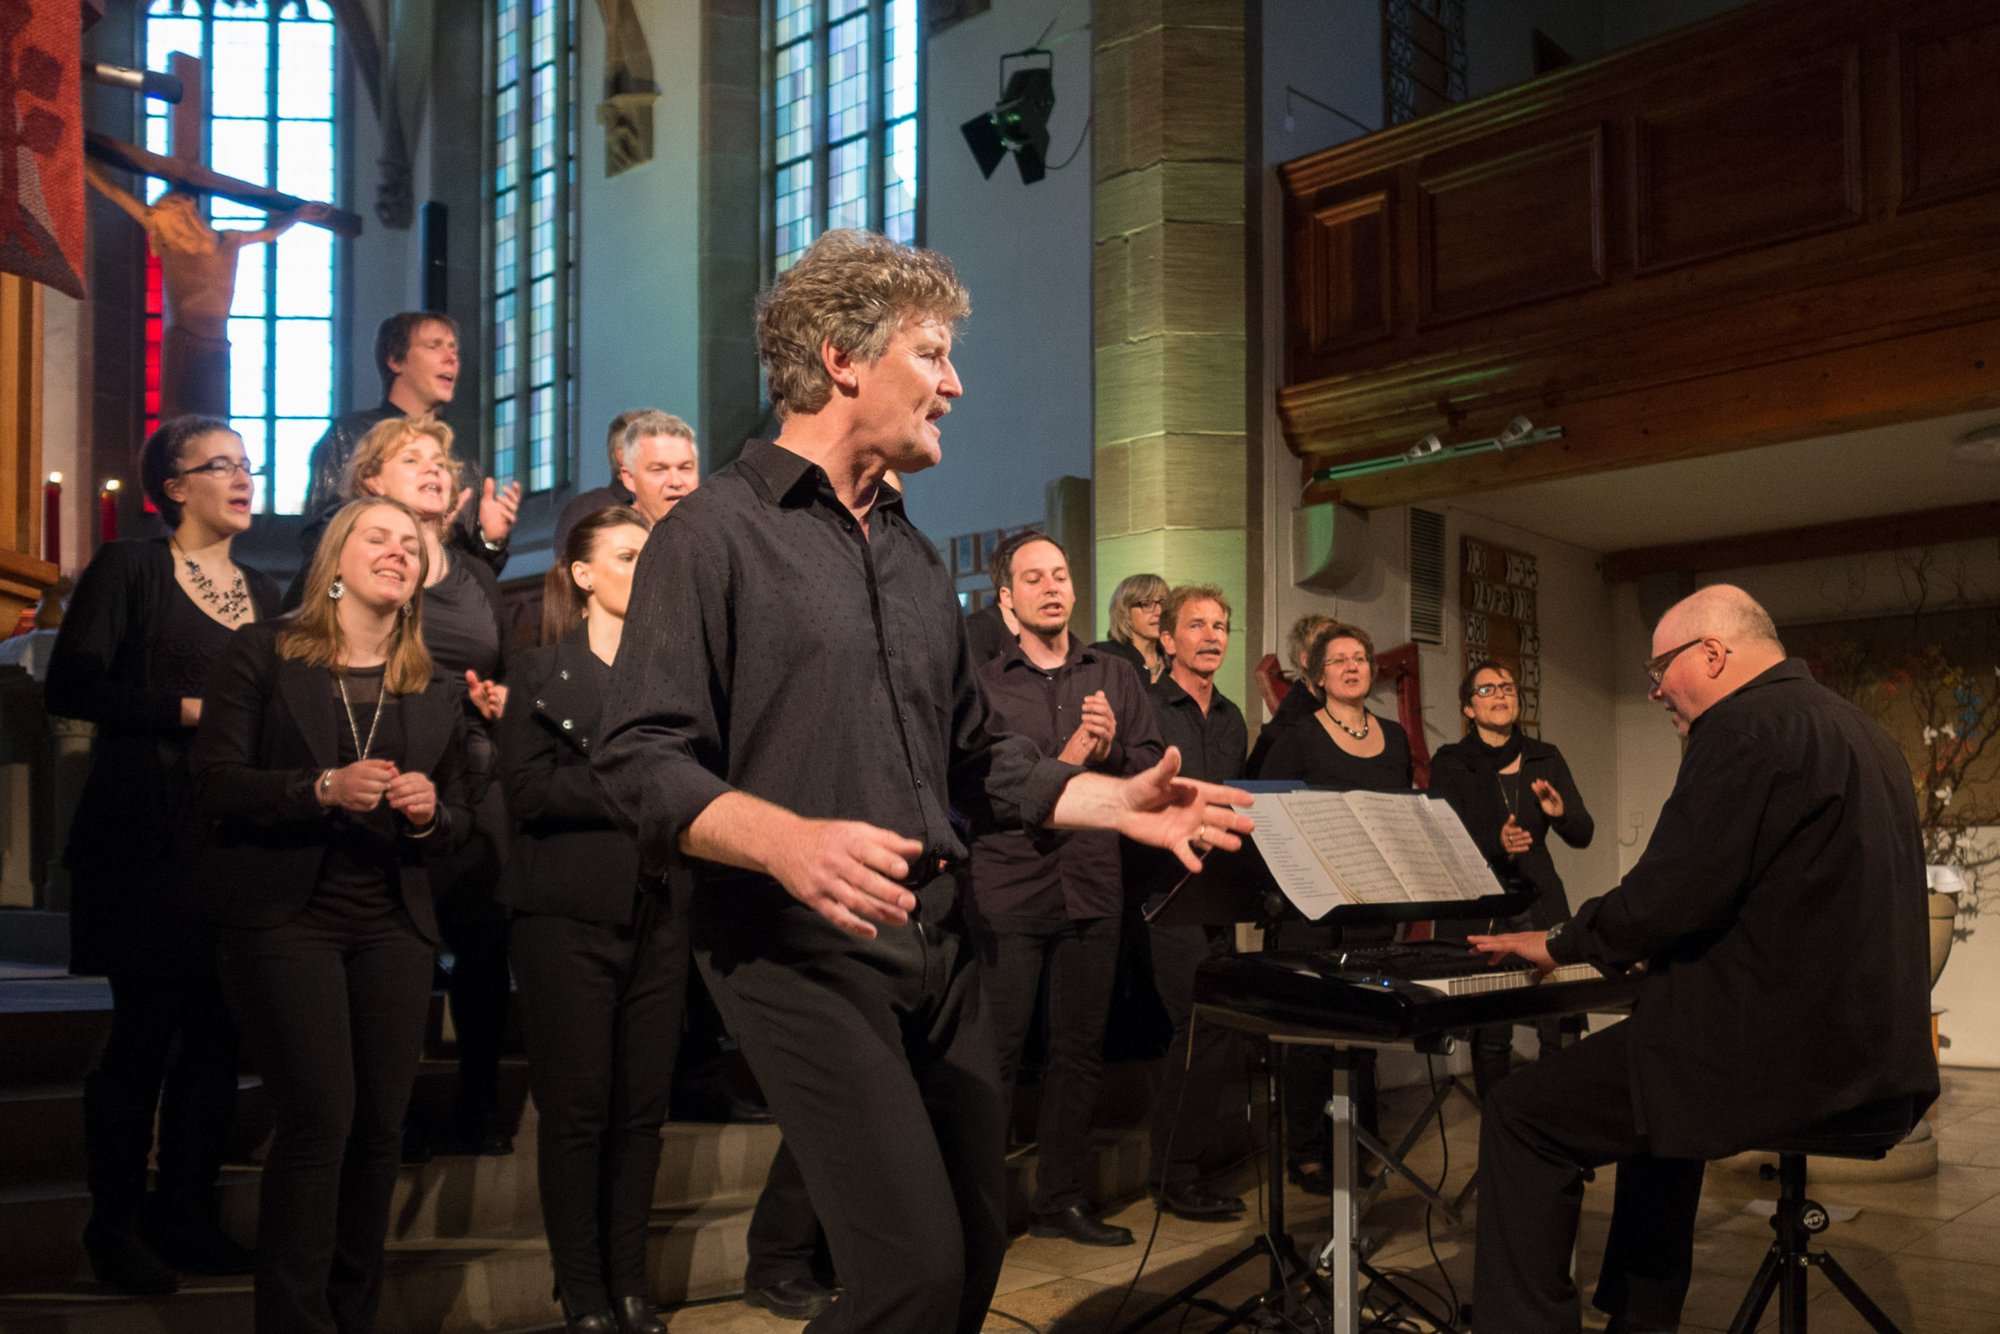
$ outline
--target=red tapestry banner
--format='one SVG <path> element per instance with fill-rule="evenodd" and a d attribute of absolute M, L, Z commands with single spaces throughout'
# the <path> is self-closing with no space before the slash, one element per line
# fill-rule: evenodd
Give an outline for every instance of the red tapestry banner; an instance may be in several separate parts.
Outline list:
<path fill-rule="evenodd" d="M 0 0 L 0 270 L 24 276 L 77 298 L 83 297 L 84 207 L 83 142 L 79 63 L 82 7 L 77 0 Z"/>

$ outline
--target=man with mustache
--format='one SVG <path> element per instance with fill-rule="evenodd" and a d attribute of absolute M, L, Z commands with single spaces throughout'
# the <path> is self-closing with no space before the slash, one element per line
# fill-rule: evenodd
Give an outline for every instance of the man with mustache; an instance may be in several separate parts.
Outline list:
<path fill-rule="evenodd" d="M 807 1327 L 816 1334 L 978 1334 L 1005 1255 L 1004 1125 L 996 1057 L 964 918 L 954 811 L 985 825 L 1112 830 L 1198 863 L 1198 847 L 1240 847 L 1249 794 L 1179 779 L 1177 755 L 1130 779 L 1086 772 L 994 730 L 972 670 L 952 577 L 884 477 L 934 466 L 941 458 L 940 420 L 962 391 L 949 353 L 970 301 L 948 260 L 864 232 L 826 232 L 759 302 L 758 345 L 782 428 L 776 441 L 751 443 L 654 530 L 639 564 L 595 764 L 599 786 L 652 870 L 690 858 L 697 874 L 690 919 L 696 958 L 774 1111 L 820 1215 L 845 1293 Z"/>
<path fill-rule="evenodd" d="M 1156 987 L 1173 1027 L 1153 1119 L 1151 1187 L 1166 1211 L 1190 1220 L 1223 1221 L 1243 1212 L 1245 1201 L 1205 1184 L 1201 1164 L 1220 1127 L 1218 1091 L 1237 1067 L 1231 1035 L 1215 1024 L 1191 1026 L 1194 976 L 1201 963 L 1233 949 L 1233 930 L 1222 926 L 1162 922 L 1149 926 Z M 1186 772 L 1207 782 L 1229 783 L 1243 776 L 1249 734 L 1243 713 L 1213 685 L 1229 644 L 1230 608 L 1222 589 L 1209 585 L 1187 585 L 1170 590 L 1159 621 L 1160 646 L 1169 668 L 1151 688 L 1151 701 L 1164 741 L 1180 750 Z M 1170 886 L 1181 874 L 1158 857 L 1142 854 L 1131 859 L 1134 878 L 1148 890 Z"/>
<path fill-rule="evenodd" d="M 1099 1246 L 1130 1245 L 1132 1232 L 1095 1218 L 1084 1195 L 1084 1178 L 1091 1151 L 1090 1125 L 1102 1069 L 1102 1052 L 1119 952 L 1123 887 L 1116 833 L 993 830 L 973 840 L 968 921 L 991 1011 L 1000 1067 L 1003 1109 L 1012 1108 L 1014 1085 L 1045 977 L 1048 990 L 1047 1057 L 1041 1080 L 1036 1193 L 1031 1207 L 1030 1233 Z M 1126 662 L 1080 643 L 1067 629 L 1075 598 L 1065 551 L 1053 538 L 1038 533 L 1016 542 L 995 571 L 1000 603 L 1020 625 L 1019 638 L 977 673 L 995 729 L 1030 739 L 1040 753 L 1089 770 L 1123 776 L 1151 768 L 1164 751 L 1140 677 Z"/>

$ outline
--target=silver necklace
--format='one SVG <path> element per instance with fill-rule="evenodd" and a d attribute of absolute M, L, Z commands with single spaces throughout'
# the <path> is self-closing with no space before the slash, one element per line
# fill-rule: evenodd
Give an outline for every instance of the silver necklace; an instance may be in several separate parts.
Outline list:
<path fill-rule="evenodd" d="M 1343 732 L 1357 740 L 1366 740 L 1370 734 L 1372 726 L 1372 714 L 1363 709 L 1363 725 L 1358 731 L 1347 726 L 1332 714 L 1324 705 L 1322 711 L 1326 718 Z"/>
<path fill-rule="evenodd" d="M 232 564 L 233 583 L 227 591 L 221 590 L 200 564 L 179 545 L 177 539 L 170 538 L 170 545 L 185 564 L 190 581 L 199 597 L 214 609 L 217 618 L 232 626 L 244 619 L 248 609 L 249 599 L 241 571 Z"/>
<path fill-rule="evenodd" d="M 337 675 L 336 679 L 344 710 L 357 750 L 357 762 L 367 760 L 377 732 L 387 694 L 386 673 L 379 690 L 370 730 L 365 742 L 360 736 L 345 683 L 344 674 Z"/>

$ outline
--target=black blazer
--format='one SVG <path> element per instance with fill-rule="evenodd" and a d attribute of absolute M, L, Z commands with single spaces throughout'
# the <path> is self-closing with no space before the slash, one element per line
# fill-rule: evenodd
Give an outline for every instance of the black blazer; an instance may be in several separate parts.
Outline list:
<path fill-rule="evenodd" d="M 530 650 L 516 660 L 499 734 L 501 768 L 507 805 L 515 824 L 512 853 L 500 883 L 499 901 L 521 912 L 549 914 L 621 926 L 633 921 L 640 877 L 637 840 L 616 826 L 591 777 L 590 760 L 597 740 L 609 667 L 591 654 L 585 629 L 578 627 L 552 646 Z"/>
<path fill-rule="evenodd" d="M 279 626 L 258 624 L 240 630 L 213 675 L 190 760 L 198 813 L 209 823 L 196 874 L 198 898 L 210 919 L 224 926 L 260 929 L 283 925 L 304 909 L 318 881 L 330 812 L 319 804 L 314 788 L 320 774 L 338 764 L 337 719 L 327 670 L 280 658 L 275 643 Z M 402 697 L 405 750 L 402 769 L 429 773 L 438 790 L 438 826 L 430 836 L 402 840 L 399 888 L 403 905 L 420 933 L 434 942 L 439 938 L 430 885 L 429 863 L 453 853 L 472 827 L 472 813 L 465 799 L 464 684 L 435 671 L 426 691 Z"/>
<path fill-rule="evenodd" d="M 84 569 L 53 650 L 44 694 L 48 713 L 97 725 L 91 764 L 68 835 L 66 864 L 81 878 L 71 914 L 73 972 L 92 974 L 135 970 L 172 975 L 200 974 L 212 968 L 212 932 L 188 898 L 194 831 L 186 760 L 195 730 L 180 723 L 181 695 L 161 690 L 155 678 L 155 637 L 173 599 L 185 596 L 176 585 L 173 558 L 167 538 L 106 542 Z M 278 591 L 271 578 L 238 562 L 259 622 L 277 615 Z"/>

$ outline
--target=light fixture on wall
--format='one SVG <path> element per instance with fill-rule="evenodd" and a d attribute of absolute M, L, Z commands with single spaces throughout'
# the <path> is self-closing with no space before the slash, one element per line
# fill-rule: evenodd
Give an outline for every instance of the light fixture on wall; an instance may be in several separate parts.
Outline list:
<path fill-rule="evenodd" d="M 1515 416 L 1498 435 L 1446 446 L 1435 433 L 1428 434 L 1402 453 L 1319 469 L 1313 476 L 1314 482 L 1337 482 L 1414 465 L 1445 461 L 1491 451 L 1504 451 L 1563 437 L 1566 431 L 1560 426 L 1538 427 L 1526 416 Z"/>
<path fill-rule="evenodd" d="M 1051 53 L 1039 47 L 1000 56 L 1002 90 L 996 106 L 964 123 L 960 128 L 984 176 L 989 178 L 1009 152 L 1014 154 L 1023 184 L 1034 184 L 1045 177 L 1050 140 L 1048 122 L 1055 103 Z M 1009 75 L 1008 63 L 1038 59 L 1045 63 L 1016 69 Z"/>

